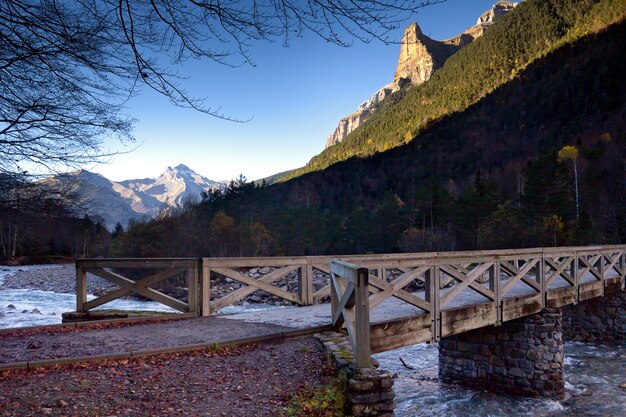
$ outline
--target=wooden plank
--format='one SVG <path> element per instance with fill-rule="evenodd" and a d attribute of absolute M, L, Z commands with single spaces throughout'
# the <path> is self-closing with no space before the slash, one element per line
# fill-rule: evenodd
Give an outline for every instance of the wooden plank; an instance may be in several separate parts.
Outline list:
<path fill-rule="evenodd" d="M 505 261 L 500 264 L 501 269 L 511 273 L 516 274 L 503 286 L 501 286 L 500 292 L 503 297 L 507 292 L 510 291 L 517 282 L 521 280 L 533 288 L 540 293 L 540 288 L 538 284 L 529 280 L 529 279 L 524 276 L 541 260 L 539 259 L 532 259 L 527 262 L 521 269 L 519 269 L 513 266 L 508 262 Z"/>
<path fill-rule="evenodd" d="M 563 277 L 571 285 L 575 285 L 573 276 L 566 272 L 565 269 L 572 265 L 575 258 L 573 257 L 567 257 L 559 265 L 558 261 L 549 258 L 545 258 L 546 264 L 555 271 L 546 279 L 546 289 L 559 276 Z"/>
<path fill-rule="evenodd" d="M 494 302 L 489 302 L 485 303 L 477 304 L 460 307 L 453 309 L 441 311 L 441 320 L 442 324 L 448 324 L 458 320 L 466 320 L 471 319 L 474 317 L 490 314 L 495 311 L 496 307 Z"/>
<path fill-rule="evenodd" d="M 217 311 L 220 309 L 233 304 L 258 290 L 257 286 L 244 286 L 246 287 L 239 288 L 220 298 L 212 302 L 211 303 L 211 311 Z M 292 266 L 290 267 L 286 267 L 275 270 L 265 275 L 257 280 L 252 278 L 249 278 L 257 282 L 262 282 L 268 284 L 270 284 L 276 280 L 288 274 L 298 268 L 298 266 Z"/>
<path fill-rule="evenodd" d="M 335 260 L 330 263 L 330 271 L 334 274 L 338 275 L 348 280 L 348 281 L 356 284 L 356 280 L 357 278 L 356 274 L 357 272 L 358 266 L 350 263 L 338 260 Z"/>
<path fill-rule="evenodd" d="M 346 281 L 341 277 L 334 275 L 332 278 L 337 290 L 338 301 L 331 318 L 331 323 L 335 326 L 338 322 L 343 310 L 347 308 L 353 308 L 355 304 L 355 284 Z"/>
<path fill-rule="evenodd" d="M 457 269 L 450 265 L 442 265 L 441 267 L 442 273 L 445 272 L 458 281 L 463 282 L 466 278 L 470 272 L 466 267 Z M 469 288 L 470 288 L 489 299 L 492 301 L 494 301 L 495 294 L 491 290 L 486 288 L 481 284 L 475 281 L 469 283 Z M 442 286 L 444 286 L 448 283 L 442 281 Z"/>
<path fill-rule="evenodd" d="M 328 284 L 321 288 L 317 291 L 313 293 L 313 303 L 317 303 L 320 299 L 330 294 L 330 284 Z"/>
<path fill-rule="evenodd" d="M 188 296 L 187 300 L 189 308 L 189 313 L 198 313 L 200 309 L 199 302 L 199 286 L 198 280 L 199 276 L 198 271 L 199 265 L 196 265 L 196 267 L 187 269 L 187 282 Z"/>
<path fill-rule="evenodd" d="M 107 270 L 94 270 L 88 269 L 92 273 L 97 272 L 97 275 L 123 288 L 128 289 L 154 301 L 156 301 L 179 311 L 188 312 L 188 304 L 160 292 L 144 286 L 145 285 L 151 285 L 152 281 L 157 280 L 157 282 L 167 277 L 165 273 L 171 273 L 176 270 L 163 271 L 159 273 L 136 282 Z M 90 301 L 92 303 L 98 299 Z M 160 276 L 158 280 L 156 278 Z"/>
<path fill-rule="evenodd" d="M 366 268 L 358 268 L 356 276 L 357 279 L 355 291 L 355 304 L 354 308 L 355 314 L 355 328 L 356 332 L 355 345 L 355 366 L 358 368 L 370 368 L 371 345 L 369 315 L 369 292 L 368 288 L 369 272 Z"/>
<path fill-rule="evenodd" d="M 202 268 L 201 281 L 200 301 L 201 305 L 201 316 L 209 316 L 211 313 L 211 270 L 209 266 L 203 264 Z"/>
<path fill-rule="evenodd" d="M 251 278 L 245 275 L 231 269 L 218 267 L 212 267 L 212 270 L 220 274 L 245 284 L 252 288 L 263 290 L 267 292 L 295 303 L 300 303 L 299 297 L 289 292 L 283 290 L 263 281 L 264 280 Z M 273 272 L 281 271 L 276 278 L 283 276 L 292 271 L 298 268 L 298 266 L 289 266 Z"/>
<path fill-rule="evenodd" d="M 430 304 L 416 296 L 404 290 L 397 290 L 392 296 L 421 309 L 426 312 L 430 312 Z M 384 290 L 389 288 L 390 284 L 381 280 L 374 276 L 370 275 L 370 287 L 369 285 L 370 292 L 377 294 L 379 290 Z"/>
<path fill-rule="evenodd" d="M 313 264 L 312 266 L 311 264 L 311 268 L 316 269 L 319 271 L 324 273 L 330 275 L 330 269 L 328 266 L 324 265 L 317 264 Z"/>
<path fill-rule="evenodd" d="M 371 340 L 370 345 L 372 354 L 378 353 L 415 344 L 429 342 L 432 338 L 431 330 L 430 326 L 426 328 L 405 333 L 401 333 Z"/>
<path fill-rule="evenodd" d="M 602 280 L 602 276 L 600 272 L 597 271 L 595 265 L 598 261 L 602 255 L 591 256 L 591 260 L 589 260 L 584 256 L 579 257 L 579 260 L 586 266 L 580 270 L 579 275 L 578 274 L 579 279 L 585 276 L 587 272 L 589 272 L 596 277 L 597 280 Z"/>
<path fill-rule="evenodd" d="M 579 301 L 583 301 L 589 299 L 603 296 L 603 282 L 598 281 L 582 284 L 579 287 Z"/>
<path fill-rule="evenodd" d="M 305 282 L 304 286 L 306 287 L 306 298 L 302 298 L 304 302 L 304 305 L 312 305 L 314 302 L 314 298 L 313 275 L 313 269 L 311 265 L 307 265 L 301 268 L 303 272 L 305 277 Z"/>
<path fill-rule="evenodd" d="M 432 266 L 427 273 L 427 279 L 425 285 L 425 293 L 426 301 L 430 304 L 429 309 L 431 320 L 431 335 L 432 337 L 431 342 L 435 342 L 439 340 L 440 334 L 440 300 L 439 293 L 441 281 L 440 280 L 440 271 L 438 266 Z"/>
<path fill-rule="evenodd" d="M 617 265 L 618 265 L 619 262 L 621 257 L 619 253 L 615 254 L 608 254 L 604 255 L 605 259 L 609 262 L 606 262 L 604 269 L 603 267 L 603 276 L 606 278 L 611 270 L 615 270 L 620 276 L 621 272 Z"/>
<path fill-rule="evenodd" d="M 113 259 L 104 259 L 85 259 L 80 261 L 81 266 L 84 268 L 114 268 L 121 269 L 125 268 L 130 269 L 154 269 L 177 268 L 181 268 L 186 269 L 195 266 L 196 258 L 170 259 L 166 258 L 150 259 L 127 258 Z"/>
<path fill-rule="evenodd" d="M 497 311 L 495 302 L 481 305 L 479 309 L 471 308 L 463 308 L 455 310 L 442 312 L 441 335 L 443 337 L 461 333 L 467 331 L 484 327 L 497 323 Z"/>
<path fill-rule="evenodd" d="M 340 297 L 339 293 L 340 289 L 336 285 L 336 278 L 335 274 L 331 273 L 330 291 L 331 305 L 331 319 L 336 316 L 338 311 L 342 311 L 338 308 Z M 331 322 L 333 326 L 338 331 L 343 324 L 343 315 L 337 317 L 337 321 L 334 323 Z"/>
<path fill-rule="evenodd" d="M 541 294 L 537 294 L 535 295 L 525 296 L 508 299 L 504 299 L 502 302 L 502 311 L 503 321 L 507 321 L 532 314 L 539 313 L 542 309 Z"/>
<path fill-rule="evenodd" d="M 441 297 L 440 304 L 441 308 L 451 301 L 462 291 L 466 288 L 473 282 L 483 273 L 493 266 L 493 262 L 488 262 L 480 265 L 473 269 L 466 277 L 467 278 L 462 278 L 460 282 L 442 296 Z"/>
<path fill-rule="evenodd" d="M 212 268 L 244 268 L 267 267 L 275 267 L 292 266 L 296 265 L 301 266 L 306 265 L 307 261 L 305 257 L 230 257 L 228 258 L 203 258 L 203 263 Z"/>
<path fill-rule="evenodd" d="M 577 300 L 577 289 L 574 287 L 562 287 L 555 289 L 550 289 L 546 291 L 546 307 L 554 308 L 559 307 L 570 304 L 576 304 Z"/>
<path fill-rule="evenodd" d="M 178 268 L 165 270 L 144 278 L 138 281 L 134 281 L 122 276 L 106 270 L 93 268 L 88 268 L 84 270 L 103 279 L 108 280 L 123 288 L 121 288 L 111 291 L 101 296 L 91 300 L 85 303 L 85 307 L 86 311 L 133 293 L 134 292 L 149 298 L 147 295 L 141 294 L 140 289 L 145 288 L 160 282 L 184 271 L 184 269 Z"/>
<path fill-rule="evenodd" d="M 413 317 L 406 317 L 378 323 L 372 323 L 370 326 L 370 335 L 372 340 L 404 333 L 409 333 L 425 329 L 431 330 L 430 329 L 432 319 L 429 314 Z"/>
<path fill-rule="evenodd" d="M 498 260 L 490 270 L 489 285 L 490 290 L 494 293 L 494 299 L 496 306 L 496 325 L 500 325 L 502 321 L 501 301 L 500 288 L 500 263 Z"/>
<path fill-rule="evenodd" d="M 393 281 L 389 283 L 379 278 L 376 281 L 377 284 L 383 284 L 382 291 L 379 292 L 370 296 L 370 308 L 373 308 L 391 296 L 414 280 L 415 280 L 417 276 L 423 274 L 429 267 L 418 267 L 405 272 Z M 423 305 L 426 305 L 425 301 Z"/>
<path fill-rule="evenodd" d="M 89 310 L 85 304 L 87 301 L 87 275 L 85 269 L 80 266 L 76 266 L 76 312 L 85 312 Z"/>

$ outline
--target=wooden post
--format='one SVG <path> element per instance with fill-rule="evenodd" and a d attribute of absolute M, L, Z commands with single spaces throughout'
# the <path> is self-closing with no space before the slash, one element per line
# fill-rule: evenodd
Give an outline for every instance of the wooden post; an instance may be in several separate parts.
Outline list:
<path fill-rule="evenodd" d="M 187 277 L 188 299 L 188 309 L 190 313 L 199 313 L 199 304 L 198 300 L 199 292 L 198 286 L 199 268 L 199 262 L 196 262 L 195 267 L 187 269 Z"/>
<path fill-rule="evenodd" d="M 302 303 L 301 305 L 312 305 L 313 303 L 312 264 L 308 263 L 303 265 L 298 269 L 298 280 L 299 284 L 298 289 L 298 294 Z"/>
<path fill-rule="evenodd" d="M 626 250 L 623 250 L 621 257 L 621 268 L 620 268 L 622 280 L 622 291 L 624 291 L 626 287 Z"/>
<path fill-rule="evenodd" d="M 600 259 L 598 260 L 599 264 L 601 281 L 601 288 L 602 296 L 604 296 L 605 292 L 605 270 L 604 272 L 605 266 L 605 255 L 601 253 Z"/>
<path fill-rule="evenodd" d="M 494 294 L 495 301 L 496 307 L 496 321 L 495 325 L 497 326 L 501 325 L 502 321 L 502 308 L 500 290 L 500 262 L 496 259 L 492 268 L 489 269 L 489 288 Z"/>
<path fill-rule="evenodd" d="M 330 274 L 331 276 L 330 281 L 331 315 L 331 319 L 336 316 L 339 305 L 340 300 L 338 294 L 339 289 L 336 286 L 333 277 L 335 275 L 332 271 L 332 266 L 331 268 Z M 341 327 L 338 326 L 337 330 Z"/>
<path fill-rule="evenodd" d="M 575 298 L 574 305 L 578 304 L 579 300 L 579 287 L 578 282 L 579 276 L 578 272 L 579 256 L 576 252 L 575 254 L 571 264 L 570 271 L 574 284 L 575 290 Z"/>
<path fill-rule="evenodd" d="M 313 283 L 314 277 L 313 272 L 313 268 L 312 264 L 307 262 L 306 268 L 307 284 L 308 292 L 307 305 L 313 305 L 314 303 L 314 288 Z"/>
<path fill-rule="evenodd" d="M 539 284 L 541 297 L 541 303 L 542 309 L 546 307 L 546 290 L 545 286 L 546 278 L 546 264 L 543 252 L 541 258 L 536 268 L 536 282 Z"/>
<path fill-rule="evenodd" d="M 80 265 L 78 260 L 76 263 L 76 312 L 85 312 L 85 304 L 87 301 L 87 275 L 84 269 Z"/>
<path fill-rule="evenodd" d="M 370 363 L 371 349 L 370 342 L 369 311 L 369 270 L 365 268 L 358 268 L 356 272 L 355 306 L 355 327 L 356 339 L 354 357 L 356 368 L 370 368 Z"/>
<path fill-rule="evenodd" d="M 440 307 L 439 303 L 440 275 L 439 266 L 435 265 L 430 267 L 430 268 L 426 273 L 425 294 L 426 300 L 430 304 L 431 324 L 431 344 L 440 340 Z"/>
<path fill-rule="evenodd" d="M 210 281 L 211 275 L 211 271 L 210 267 L 204 259 L 202 261 L 202 270 L 200 282 L 201 282 L 200 303 L 201 315 L 205 317 L 211 314 L 210 304 L 211 292 L 211 285 Z"/>

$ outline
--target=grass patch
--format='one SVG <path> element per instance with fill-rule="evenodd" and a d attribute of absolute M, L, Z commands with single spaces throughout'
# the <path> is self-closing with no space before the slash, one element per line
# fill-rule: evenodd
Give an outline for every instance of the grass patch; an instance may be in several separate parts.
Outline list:
<path fill-rule="evenodd" d="M 345 396 L 345 377 L 339 376 L 334 378 L 327 384 L 298 392 L 292 400 L 286 410 L 285 417 L 303 417 L 307 416 L 318 417 L 344 417 L 344 411 L 346 399 Z"/>

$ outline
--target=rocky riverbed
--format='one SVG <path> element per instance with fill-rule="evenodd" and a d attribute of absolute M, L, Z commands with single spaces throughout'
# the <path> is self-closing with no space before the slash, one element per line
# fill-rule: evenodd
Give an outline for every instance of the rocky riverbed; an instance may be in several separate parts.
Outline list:
<path fill-rule="evenodd" d="M 75 293 L 76 289 L 76 274 L 74 264 L 63 264 L 61 265 L 52 265 L 30 266 L 22 268 L 18 267 L 0 267 L 0 272 L 8 273 L 0 283 L 0 291 L 14 289 L 30 289 L 60 293 Z M 117 287 L 107 281 L 92 275 L 88 274 L 88 280 L 87 292 L 96 295 Z"/>

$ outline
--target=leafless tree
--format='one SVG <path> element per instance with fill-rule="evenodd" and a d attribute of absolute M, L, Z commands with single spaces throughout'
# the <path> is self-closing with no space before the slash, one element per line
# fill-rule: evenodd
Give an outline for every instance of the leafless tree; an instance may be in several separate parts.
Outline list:
<path fill-rule="evenodd" d="M 228 66 L 254 65 L 251 51 L 256 41 L 281 41 L 287 46 L 292 38 L 311 32 L 334 44 L 348 46 L 355 40 L 368 42 L 374 39 L 389 42 L 388 33 L 422 6 L 443 1 L 339 0 L 1 0 L 0 5 L 0 173 L 23 174 L 28 167 L 37 166 L 46 170 L 76 166 L 101 159 L 103 138 L 113 137 L 123 141 L 132 140 L 133 119 L 126 114 L 124 106 L 140 87 L 146 85 L 167 97 L 175 105 L 194 109 L 215 117 L 236 121 L 241 121 L 222 113 L 219 108 L 207 107 L 206 98 L 195 97 L 180 87 L 181 76 L 176 69 L 181 62 L 191 58 L 205 58 Z"/>

